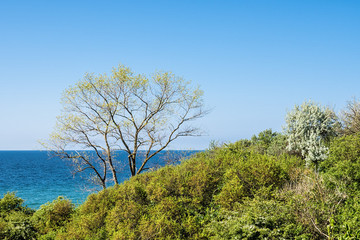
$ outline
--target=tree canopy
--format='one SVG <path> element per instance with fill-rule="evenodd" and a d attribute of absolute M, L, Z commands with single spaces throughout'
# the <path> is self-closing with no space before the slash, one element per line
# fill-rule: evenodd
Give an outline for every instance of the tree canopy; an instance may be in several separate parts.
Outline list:
<path fill-rule="evenodd" d="M 62 115 L 57 118 L 57 126 L 46 145 L 50 149 L 60 157 L 71 160 L 75 167 L 77 172 L 86 172 L 91 174 L 92 180 L 105 188 L 109 172 L 114 183 L 118 184 L 117 175 L 119 165 L 114 156 L 117 151 L 125 151 L 128 155 L 128 165 L 132 176 L 141 173 L 145 168 L 146 164 L 151 158 L 164 149 L 172 142 L 180 137 L 201 135 L 201 130 L 190 122 L 202 117 L 208 112 L 204 110 L 202 97 L 203 93 L 198 87 L 193 87 L 191 83 L 169 72 L 157 72 L 149 77 L 144 75 L 136 74 L 127 67 L 121 65 L 113 69 L 111 75 L 102 75 L 86 74 L 81 81 L 65 90 L 62 101 Z M 68 149 L 94 150 L 95 155 L 83 151 L 69 152 Z M 140 151 L 142 155 L 140 164 L 138 164 Z"/>

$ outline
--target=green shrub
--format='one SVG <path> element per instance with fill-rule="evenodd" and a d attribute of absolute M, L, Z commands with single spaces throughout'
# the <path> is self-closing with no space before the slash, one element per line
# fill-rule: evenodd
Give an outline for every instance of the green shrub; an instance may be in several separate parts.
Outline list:
<path fill-rule="evenodd" d="M 18 239 L 16 240 L 25 239 L 32 239 L 35 237 L 36 233 L 35 229 L 32 224 L 30 220 L 30 216 L 27 214 L 23 212 L 19 211 L 12 211 L 5 219 L 6 223 L 7 221 L 6 235 L 5 239 L 14 239 L 12 240 Z"/>
<path fill-rule="evenodd" d="M 32 221 L 39 234 L 46 234 L 52 231 L 62 227 L 68 222 L 71 216 L 74 211 L 74 205 L 68 200 L 62 197 L 58 197 L 58 198 L 50 203 L 47 203 L 43 205 L 36 211 L 32 217 Z"/>
<path fill-rule="evenodd" d="M 2 199 L 0 199 L 0 214 L 3 215 L 8 213 L 12 211 L 18 211 L 31 212 L 31 209 L 27 208 L 28 207 L 23 206 L 24 200 L 18 197 L 16 197 L 15 193 L 11 192 L 4 195 Z"/>
<path fill-rule="evenodd" d="M 334 139 L 331 143 L 329 153 L 329 157 L 325 160 L 321 166 L 323 171 L 329 175 L 334 177 L 341 182 L 346 186 L 348 192 L 353 193 L 360 191 L 360 134 L 355 135 L 349 135 Z"/>
<path fill-rule="evenodd" d="M 148 214 L 141 219 L 139 227 L 140 239 L 183 239 L 192 235 L 186 230 L 185 223 L 189 221 L 189 213 L 186 208 L 187 201 L 183 202 L 181 198 L 179 199 L 175 197 L 167 197 L 150 209 L 149 210 Z"/>
<path fill-rule="evenodd" d="M 30 220 L 30 218 L 34 211 L 22 205 L 24 201 L 20 198 L 16 197 L 15 193 L 6 193 L 0 201 L 0 237 L 3 239 L 10 239 L 17 240 L 28 239 L 32 239 L 36 236 L 36 232 Z"/>
<path fill-rule="evenodd" d="M 350 240 L 360 239 L 360 218 L 359 214 L 360 210 L 360 197 L 358 196 L 352 198 L 348 198 L 345 203 L 340 206 L 335 217 L 336 226 L 334 226 L 334 237 L 341 239 L 346 239 Z"/>
<path fill-rule="evenodd" d="M 297 180 L 286 185 L 279 196 L 281 200 L 288 202 L 292 209 L 292 211 L 296 217 L 296 221 L 307 229 L 307 232 L 310 233 L 313 238 L 327 238 L 331 239 L 334 234 L 334 223 L 333 221 L 340 203 L 344 202 L 344 195 L 336 189 L 327 188 L 326 180 L 323 176 L 309 169 L 303 169 L 301 175 Z"/>
<path fill-rule="evenodd" d="M 243 202 L 241 206 L 232 211 L 223 211 L 206 226 L 205 231 L 208 232 L 210 239 L 311 239 L 310 234 L 306 233 L 306 228 L 304 227 L 296 221 L 296 217 L 292 211 L 292 207 L 283 202 L 274 200 L 268 200 L 257 197 L 253 199 L 248 199 Z"/>
<path fill-rule="evenodd" d="M 287 139 L 286 135 L 281 134 L 277 134 L 272 140 L 267 149 L 266 153 L 270 155 L 277 156 L 279 156 L 288 153 L 287 149 Z"/>
<path fill-rule="evenodd" d="M 253 153 L 245 158 L 240 158 L 228 169 L 224 175 L 224 182 L 222 187 L 220 193 L 216 195 L 216 203 L 217 203 L 224 208 L 231 210 L 236 203 L 241 203 L 244 198 L 253 197 L 258 194 L 265 196 L 270 194 L 270 192 L 282 186 L 288 178 L 287 174 L 281 167 L 280 162 L 276 161 L 273 157 Z"/>
<path fill-rule="evenodd" d="M 252 136 L 251 141 L 252 145 L 254 145 L 254 150 L 255 148 L 256 152 L 263 154 L 267 153 L 268 150 L 270 146 L 274 140 L 279 134 L 275 132 L 274 132 L 270 129 L 266 129 L 258 134 L 257 136 L 255 135 Z"/>

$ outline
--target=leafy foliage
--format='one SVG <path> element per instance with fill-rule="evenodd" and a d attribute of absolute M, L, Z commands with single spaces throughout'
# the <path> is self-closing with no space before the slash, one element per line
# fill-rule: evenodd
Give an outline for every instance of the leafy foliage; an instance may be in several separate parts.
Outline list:
<path fill-rule="evenodd" d="M 30 218 L 34 211 L 30 209 L 23 205 L 23 200 L 15 196 L 15 193 L 6 193 L 0 201 L 0 239 L 16 239 L 20 240 L 24 239 L 32 239 L 36 236 L 36 232 L 30 220 Z"/>
<path fill-rule="evenodd" d="M 247 200 L 235 211 L 223 211 L 210 222 L 206 227 L 207 231 L 210 233 L 211 239 L 310 239 L 310 234 L 306 234 L 306 228 L 300 224 L 297 223 L 296 216 L 292 210 L 291 206 L 286 203 L 272 199 L 268 200 L 257 197 L 256 198 Z"/>
<path fill-rule="evenodd" d="M 256 136 L 257 135 L 253 135 L 251 139 L 252 144 L 256 146 L 256 148 L 257 152 L 262 153 L 266 153 L 271 144 L 274 140 L 279 134 L 279 133 L 274 132 L 270 129 L 268 129 L 261 132 Z"/>
<path fill-rule="evenodd" d="M 321 165 L 323 170 L 327 172 L 330 175 L 334 177 L 339 181 L 343 183 L 343 187 L 345 185 L 348 192 L 356 192 L 360 191 L 360 134 L 345 136 L 333 140 L 330 146 L 330 154 L 328 159 Z"/>
<path fill-rule="evenodd" d="M 70 218 L 74 210 L 74 204 L 67 200 L 62 197 L 59 197 L 51 203 L 47 203 L 41 206 L 39 210 L 36 211 L 32 217 L 33 224 L 37 230 L 41 234 L 47 234 L 53 231 L 57 230 L 65 225 Z"/>

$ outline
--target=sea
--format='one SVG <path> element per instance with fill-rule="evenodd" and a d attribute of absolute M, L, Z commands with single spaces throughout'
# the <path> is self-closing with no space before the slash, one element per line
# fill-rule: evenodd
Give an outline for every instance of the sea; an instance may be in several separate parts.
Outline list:
<path fill-rule="evenodd" d="M 14 192 L 16 196 L 22 198 L 25 205 L 33 209 L 37 209 L 42 205 L 48 202 L 55 200 L 58 196 L 62 196 L 70 200 L 77 205 L 83 204 L 89 194 L 99 191 L 101 189 L 89 183 L 85 172 L 81 175 L 77 174 L 73 175 L 73 167 L 67 161 L 54 156 L 49 151 L 0 151 L 0 197 L 9 192 Z M 163 151 L 154 156 L 147 164 L 147 169 L 152 170 L 170 164 L 177 164 L 199 151 L 190 150 L 178 151 Z M 130 171 L 127 165 L 127 154 L 119 151 L 116 155 L 116 160 L 121 168 L 118 175 L 118 179 L 122 182 L 130 178 Z M 90 150 L 88 154 L 94 154 Z"/>

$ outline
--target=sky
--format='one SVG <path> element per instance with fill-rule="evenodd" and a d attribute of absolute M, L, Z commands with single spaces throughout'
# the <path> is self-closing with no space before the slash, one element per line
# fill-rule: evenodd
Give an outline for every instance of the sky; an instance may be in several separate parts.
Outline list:
<path fill-rule="evenodd" d="M 135 73 L 150 74 L 159 70 L 172 72 L 199 86 L 204 92 L 205 106 L 212 111 L 194 124 L 201 126 L 205 133 L 203 137 L 179 139 L 171 145 L 171 149 L 206 149 L 211 141 L 230 142 L 249 137 L 266 129 L 281 131 L 285 123 L 285 116 L 295 105 L 310 100 L 332 108 L 339 113 L 353 97 L 360 97 L 360 1 L 297 0 L 197 1 L 192 0 L 172 1 L 122 1 L 118 0 L 96 1 L 15 1 L 5 0 L 0 2 L 0 150 L 42 150 L 39 140 L 46 140 L 53 129 L 61 109 L 60 99 L 64 90 L 77 82 L 88 72 L 97 74 L 110 72 L 112 68 L 120 64 L 128 65 Z"/>

